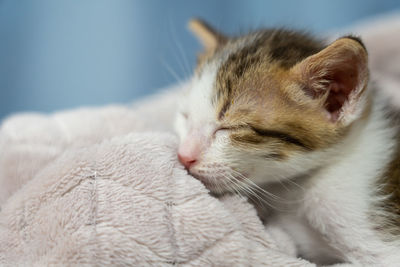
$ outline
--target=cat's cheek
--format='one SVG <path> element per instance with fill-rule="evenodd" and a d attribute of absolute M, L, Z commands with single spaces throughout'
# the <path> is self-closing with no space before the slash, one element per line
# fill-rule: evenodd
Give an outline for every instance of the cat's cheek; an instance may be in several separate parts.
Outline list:
<path fill-rule="evenodd" d="M 219 162 L 219 163 L 223 161 L 228 157 L 226 157 L 227 151 L 231 150 L 230 149 L 229 138 L 227 134 L 223 133 L 216 133 L 210 142 L 209 145 L 206 150 L 205 148 L 204 155 L 204 159 L 203 157 L 204 162 Z"/>

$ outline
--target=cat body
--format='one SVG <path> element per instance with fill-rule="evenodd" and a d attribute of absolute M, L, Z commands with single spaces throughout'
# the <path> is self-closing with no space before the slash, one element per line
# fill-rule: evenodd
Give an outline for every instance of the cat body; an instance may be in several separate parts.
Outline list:
<path fill-rule="evenodd" d="M 298 255 L 318 264 L 343 263 L 358 266 L 400 266 L 400 239 L 396 235 L 400 227 L 400 204 L 399 197 L 400 165 L 398 128 L 387 112 L 385 98 L 369 82 L 367 51 L 360 39 L 350 36 L 343 37 L 328 45 L 305 34 L 281 29 L 257 31 L 238 38 L 227 38 L 204 23 L 196 20 L 191 22 L 191 27 L 203 43 L 205 50 L 199 57 L 198 67 L 180 105 L 176 120 L 176 129 L 181 141 L 177 155 L 191 174 L 200 180 L 214 193 L 238 192 L 253 196 L 260 215 L 266 224 L 281 228 L 295 240 Z"/>

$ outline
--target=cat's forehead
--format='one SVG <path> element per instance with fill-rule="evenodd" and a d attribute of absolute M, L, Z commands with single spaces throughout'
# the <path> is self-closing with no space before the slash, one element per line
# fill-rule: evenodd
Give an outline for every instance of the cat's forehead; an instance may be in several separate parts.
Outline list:
<path fill-rule="evenodd" d="M 309 55 L 316 53 L 322 49 L 322 43 L 305 34 L 278 29 L 253 32 L 237 38 L 232 38 L 223 46 L 218 48 L 210 57 L 200 64 L 195 76 L 191 95 L 193 101 L 201 102 L 205 110 L 213 109 L 217 119 L 229 109 L 240 107 L 242 113 L 244 109 L 261 108 L 277 104 L 282 95 L 280 89 L 285 78 L 284 74 L 286 70 Z M 203 109 L 201 114 L 205 113 Z"/>
<path fill-rule="evenodd" d="M 232 38 L 223 46 L 218 48 L 205 62 L 201 62 L 197 71 L 192 85 L 191 102 L 201 102 L 203 105 L 193 105 L 192 109 L 202 109 L 193 112 L 204 114 L 204 110 L 213 109 L 213 117 L 218 120 L 228 110 L 232 112 L 236 110 L 243 113 L 252 109 L 258 112 L 268 106 L 272 109 L 274 105 L 281 104 L 284 92 L 281 91 L 286 78 L 285 74 L 288 69 L 303 59 L 320 51 L 324 47 L 323 43 L 305 34 L 297 32 L 277 29 L 253 32 L 238 38 Z"/>
<path fill-rule="evenodd" d="M 284 93 L 282 90 L 285 85 L 287 70 L 298 62 L 309 56 L 318 52 L 323 48 L 322 42 L 318 41 L 307 35 L 301 33 L 283 30 L 265 30 L 246 35 L 246 36 L 229 41 L 226 46 L 217 51 L 214 57 L 211 61 L 219 61 L 219 66 L 215 78 L 215 83 L 213 89 L 213 100 L 220 117 L 227 111 L 238 107 L 242 108 L 250 109 L 254 108 L 258 109 L 273 105 L 280 104 Z"/>
<path fill-rule="evenodd" d="M 305 58 L 318 52 L 323 49 L 324 44 L 300 33 L 279 30 L 267 31 L 269 30 L 250 34 L 244 37 L 233 39 L 217 51 L 213 56 L 203 63 L 201 67 L 194 76 L 190 99 L 187 104 L 192 114 L 191 122 L 198 124 L 209 122 L 226 127 L 242 125 L 257 125 L 265 129 L 273 129 L 296 133 L 299 140 L 304 140 L 317 139 L 313 136 L 322 136 L 320 129 L 325 127 L 326 118 L 321 112 L 311 109 L 319 107 L 304 107 L 298 103 L 298 93 L 301 92 L 302 96 L 308 99 L 299 87 L 291 81 L 290 68 Z M 247 140 L 247 135 L 240 139 Z"/>

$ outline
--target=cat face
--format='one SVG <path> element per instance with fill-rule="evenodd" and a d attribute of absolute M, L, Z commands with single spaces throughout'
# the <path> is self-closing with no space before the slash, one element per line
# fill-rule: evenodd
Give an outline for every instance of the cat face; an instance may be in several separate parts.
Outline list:
<path fill-rule="evenodd" d="M 365 93 L 368 77 L 366 52 L 361 42 L 353 37 L 341 38 L 325 48 L 321 43 L 303 34 L 282 30 L 266 30 L 252 33 L 243 37 L 232 39 L 227 38 L 213 30 L 202 22 L 194 21 L 192 27 L 204 44 L 205 50 L 199 57 L 198 67 L 180 104 L 176 120 L 175 127 L 180 139 L 178 157 L 192 175 L 199 179 L 212 191 L 219 192 L 236 190 L 250 183 L 260 184 L 292 178 L 329 163 L 338 154 L 335 147 L 346 135 L 355 120 L 360 119 L 367 109 Z"/>

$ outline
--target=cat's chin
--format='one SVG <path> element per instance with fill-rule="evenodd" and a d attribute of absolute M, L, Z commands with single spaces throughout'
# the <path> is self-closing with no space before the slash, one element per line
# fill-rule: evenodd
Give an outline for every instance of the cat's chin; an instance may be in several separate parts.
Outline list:
<path fill-rule="evenodd" d="M 193 173 L 191 173 L 192 176 L 198 180 L 211 192 L 217 194 L 221 194 L 228 190 L 224 184 L 217 181 L 219 180 L 215 179 L 212 179 L 208 177 L 199 174 Z"/>
<path fill-rule="evenodd" d="M 192 172 L 190 172 L 191 175 L 202 183 L 210 192 L 211 193 L 215 195 L 223 195 L 229 193 L 234 193 L 236 189 L 237 189 L 235 185 L 231 184 L 230 183 L 230 182 L 226 180 L 228 178 L 222 177 L 224 176 L 220 177 L 216 176 L 210 177 Z M 230 186 L 227 185 L 230 184 Z"/>

